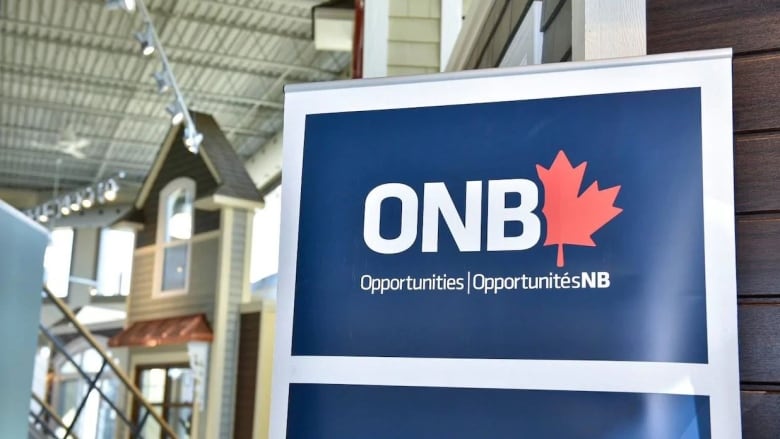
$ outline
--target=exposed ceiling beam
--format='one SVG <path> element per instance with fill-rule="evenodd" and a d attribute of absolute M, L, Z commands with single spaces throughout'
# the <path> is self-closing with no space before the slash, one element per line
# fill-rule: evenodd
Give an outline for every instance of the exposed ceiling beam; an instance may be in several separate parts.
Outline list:
<path fill-rule="evenodd" d="M 6 29 L 2 31 L 3 36 L 15 37 L 24 41 L 37 42 L 60 47 L 64 49 L 81 49 L 112 57 L 130 58 L 137 60 L 140 56 L 137 50 L 126 48 L 108 48 L 103 45 L 97 44 L 87 39 L 81 39 L 81 41 L 65 41 L 38 35 L 31 35 L 19 30 Z M 173 65 L 188 67 L 200 70 L 209 69 L 219 72 L 227 71 L 244 74 L 250 76 L 258 76 L 276 78 L 282 74 L 270 75 L 267 70 L 233 65 L 227 67 L 224 63 L 214 62 L 209 54 L 203 53 L 200 60 L 187 60 L 180 58 L 171 61 Z M 304 82 L 313 81 L 311 77 L 294 74 L 289 77 L 294 80 Z M 329 79 L 332 77 L 321 74 L 316 79 Z"/>
<path fill-rule="evenodd" d="M 78 134 L 87 138 L 91 141 L 102 142 L 111 142 L 123 145 L 134 145 L 147 148 L 159 146 L 159 142 L 146 142 L 135 139 L 119 138 L 114 138 L 107 136 L 101 136 L 83 132 L 79 132 Z M 41 133 L 58 137 L 62 133 L 58 130 L 48 129 L 37 127 L 29 127 L 14 125 L 0 124 L 0 133 L 5 131 L 35 133 Z"/>
<path fill-rule="evenodd" d="M 131 113 L 102 108 L 83 106 L 79 106 L 66 103 L 41 100 L 13 97 L 0 95 L 0 103 L 24 106 L 34 108 L 74 113 L 85 114 L 97 117 L 105 117 L 117 119 L 124 119 L 142 122 L 159 123 L 163 122 L 168 124 L 168 116 L 162 113 L 158 116 L 153 116 L 145 114 Z M 260 137 L 269 137 L 272 133 L 261 131 L 255 131 L 239 127 L 224 126 L 223 129 L 239 134 Z"/>
<path fill-rule="evenodd" d="M 256 14 L 270 16 L 297 22 L 303 24 L 311 25 L 311 17 L 309 16 L 295 15 L 274 11 L 256 6 L 244 6 L 226 3 L 220 1 L 210 0 L 189 0 L 195 3 L 204 4 L 217 7 L 223 10 L 228 10 L 243 13 Z M 305 7 L 310 9 L 312 5 L 305 5 L 297 4 L 289 0 L 275 1 L 271 1 L 272 3 Z"/>
<path fill-rule="evenodd" d="M 18 167 L 10 168 L 0 167 L 0 175 L 17 176 L 26 176 L 53 181 L 55 177 L 55 173 L 42 171 L 27 167 L 23 168 Z M 75 174 L 71 172 L 63 173 L 57 177 L 60 181 L 64 180 L 79 183 L 89 184 L 96 181 L 94 177 L 94 173 L 86 174 Z M 126 178 L 130 175 L 132 180 L 136 180 L 138 176 L 143 177 L 143 174 L 138 174 L 126 173 Z"/>
<path fill-rule="evenodd" d="M 0 96 L 0 102 L 8 104 L 59 111 L 84 114 L 100 117 L 116 118 L 132 120 L 143 122 L 159 123 L 167 120 L 167 116 L 163 114 L 155 116 L 144 114 L 130 113 L 104 108 L 74 105 L 67 103 L 33 99 L 21 98 L 9 96 Z"/>
<path fill-rule="evenodd" d="M 201 4 L 218 7 L 223 10 L 234 10 L 244 14 L 248 13 L 266 15 L 308 25 L 306 34 L 270 28 L 265 26 L 252 26 L 229 22 L 215 18 L 207 18 L 191 14 L 172 14 L 167 10 L 154 5 L 147 5 L 147 9 L 153 17 L 171 18 L 180 21 L 204 25 L 212 28 L 217 27 L 235 29 L 258 34 L 307 42 L 312 41 L 309 32 L 311 24 L 311 18 L 298 15 L 292 15 L 255 8 L 242 6 L 236 6 L 219 2 L 194 0 L 187 0 L 187 4 Z M 70 0 L 99 7 L 105 10 L 105 0 Z"/>
<path fill-rule="evenodd" d="M 195 49 L 163 43 L 167 53 L 172 63 L 176 63 L 179 58 L 200 56 L 204 56 L 216 60 L 222 60 L 241 63 L 250 63 L 268 68 L 280 70 L 289 70 L 333 77 L 337 76 L 340 72 L 331 70 L 307 66 L 273 61 L 238 55 L 215 52 L 206 53 Z M 100 40 L 107 42 L 112 42 L 126 46 L 132 39 L 131 35 L 124 37 L 115 35 L 101 34 L 54 24 L 48 24 L 25 20 L 0 18 L 0 22 L 31 29 L 46 30 L 88 38 L 93 41 Z M 6 34 L 16 34 L 26 39 L 32 36 L 7 28 L 2 31 Z M 56 39 L 43 38 L 46 40 L 57 41 Z M 72 41 L 66 43 L 72 46 Z"/>
<path fill-rule="evenodd" d="M 277 79 L 274 84 L 266 90 L 266 95 L 263 97 L 271 96 L 277 88 L 283 85 L 287 75 L 290 72 L 288 71 Z M 238 123 L 238 127 L 244 126 L 245 123 L 251 119 L 258 106 L 252 106 L 244 115 Z M 244 144 L 236 146 L 238 151 L 243 150 L 244 145 L 246 142 L 245 140 Z M 235 132 L 229 129 L 226 135 L 227 136 L 231 135 Z"/>
<path fill-rule="evenodd" d="M 75 73 L 52 69 L 0 62 L 0 73 L 10 72 L 14 74 L 22 75 L 26 78 L 33 77 L 84 85 L 90 87 L 108 87 L 134 93 L 139 93 L 155 97 L 160 96 L 152 88 L 155 82 L 150 79 L 148 82 L 128 81 L 119 78 Z M 187 96 L 196 99 L 232 104 L 237 104 L 255 107 L 262 107 L 276 109 L 283 109 L 283 103 L 262 99 L 258 99 L 205 92 L 185 88 L 184 91 Z"/>
<path fill-rule="evenodd" d="M 19 170 L 0 170 L 0 184 L 6 188 L 20 188 L 38 190 L 45 190 L 54 187 L 54 180 L 53 173 L 43 177 Z M 74 179 L 69 176 L 60 176 L 59 181 L 61 188 L 72 188 L 91 183 L 91 180 L 86 180 Z"/>
<path fill-rule="evenodd" d="M 65 153 L 52 149 L 22 147 L 6 145 L 0 145 L 0 153 L 6 156 L 11 155 L 19 157 L 27 157 L 28 159 L 42 161 L 49 163 L 44 160 L 44 156 L 56 156 L 56 158 L 63 158 L 73 162 L 98 165 L 102 164 L 104 160 L 89 157 L 79 158 L 70 156 Z M 151 161 L 147 163 L 120 161 L 116 161 L 111 166 L 121 169 L 125 168 L 129 171 L 147 171 L 151 165 Z"/>

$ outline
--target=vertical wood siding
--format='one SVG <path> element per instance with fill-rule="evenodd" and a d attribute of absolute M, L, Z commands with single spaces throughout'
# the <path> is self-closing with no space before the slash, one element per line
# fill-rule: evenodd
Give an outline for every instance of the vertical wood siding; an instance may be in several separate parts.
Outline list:
<path fill-rule="evenodd" d="M 743 437 L 747 439 L 776 439 L 780 436 L 780 341 L 780 204 L 780 112 L 776 103 L 780 88 L 780 2 L 759 0 L 647 0 L 647 29 L 648 53 L 659 53 L 729 47 L 734 48 L 733 79 L 735 166 L 735 211 L 737 226 L 737 264 L 739 317 L 740 377 L 742 389 L 742 409 Z"/>
<path fill-rule="evenodd" d="M 261 317 L 259 311 L 240 315 L 240 331 L 237 372 L 236 376 L 237 384 L 235 396 L 235 423 L 233 433 L 233 439 L 251 439 L 254 425 L 255 399 L 258 363 L 260 323 Z"/>
<path fill-rule="evenodd" d="M 246 242 L 247 220 L 247 212 L 236 209 L 233 216 L 231 243 L 231 254 L 225 256 L 230 258 L 230 268 L 228 294 L 228 317 L 226 323 L 227 334 L 226 339 L 222 398 L 221 405 L 222 409 L 220 431 L 223 437 L 228 437 L 232 434 L 235 410 L 238 363 L 238 343 L 240 335 L 240 305 L 244 288 L 245 246 L 252 244 Z"/>

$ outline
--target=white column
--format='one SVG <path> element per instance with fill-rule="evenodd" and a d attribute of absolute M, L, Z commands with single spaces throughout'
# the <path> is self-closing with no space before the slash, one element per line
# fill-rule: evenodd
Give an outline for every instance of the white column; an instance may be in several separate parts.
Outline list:
<path fill-rule="evenodd" d="M 389 0 L 365 0 L 364 9 L 364 30 L 363 53 L 363 77 L 366 78 L 387 76 L 388 52 L 389 18 Z"/>
<path fill-rule="evenodd" d="M 572 0 L 572 60 L 577 61 L 646 55 L 646 0 Z"/>
<path fill-rule="evenodd" d="M 440 71 L 445 71 L 447 65 L 452 52 L 461 29 L 463 18 L 463 4 L 462 0 L 441 0 L 440 15 L 440 59 L 439 61 Z"/>

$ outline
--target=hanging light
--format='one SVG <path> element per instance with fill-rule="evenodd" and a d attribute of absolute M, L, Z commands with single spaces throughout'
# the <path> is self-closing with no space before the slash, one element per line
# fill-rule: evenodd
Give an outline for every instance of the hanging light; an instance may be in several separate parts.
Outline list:
<path fill-rule="evenodd" d="M 144 56 L 148 56 L 155 52 L 155 46 L 153 45 L 154 37 L 153 39 L 152 27 L 147 23 L 143 32 L 135 32 L 135 38 L 139 43 L 141 47 L 141 52 Z"/>
<path fill-rule="evenodd" d="M 82 197 L 81 204 L 83 208 L 87 209 L 93 206 L 95 198 L 95 194 L 94 190 L 90 187 L 89 187 L 84 190 L 84 196 Z"/>
<path fill-rule="evenodd" d="M 71 211 L 70 208 L 70 196 L 67 195 L 61 199 L 60 202 L 60 213 L 65 216 L 69 215 Z"/>
<path fill-rule="evenodd" d="M 106 8 L 110 10 L 124 10 L 128 12 L 133 12 L 136 8 L 136 0 L 106 0 Z"/>
<path fill-rule="evenodd" d="M 35 214 L 38 221 L 42 223 L 48 222 L 49 218 L 46 204 L 42 206 L 39 206 L 36 210 Z"/>
<path fill-rule="evenodd" d="M 77 193 L 71 197 L 71 201 L 70 208 L 71 211 L 76 212 L 80 210 L 81 209 L 81 205 L 82 197 L 81 195 Z"/>
<path fill-rule="evenodd" d="M 194 126 L 186 126 L 184 134 L 184 143 L 189 151 L 193 153 L 198 153 L 199 148 L 203 140 L 203 135 L 196 130 Z"/>
<path fill-rule="evenodd" d="M 163 94 L 170 89 L 170 81 L 166 70 L 161 70 L 163 71 L 156 72 L 152 75 L 156 82 L 157 86 L 157 90 L 159 94 Z"/>
<path fill-rule="evenodd" d="M 176 125 L 180 124 L 184 119 L 184 112 L 181 106 L 178 101 L 174 101 L 166 107 L 166 110 L 171 117 L 171 124 Z"/>
<path fill-rule="evenodd" d="M 115 179 L 111 178 L 106 182 L 105 189 L 103 193 L 104 198 L 108 201 L 115 201 L 119 187 Z"/>

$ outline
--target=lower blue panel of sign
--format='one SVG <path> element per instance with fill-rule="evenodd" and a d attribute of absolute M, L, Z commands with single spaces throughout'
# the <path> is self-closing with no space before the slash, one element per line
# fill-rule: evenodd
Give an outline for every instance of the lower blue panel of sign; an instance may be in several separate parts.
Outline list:
<path fill-rule="evenodd" d="M 602 392 L 517 390 L 305 384 L 292 384 L 290 388 L 287 435 L 290 439 L 441 438 L 497 439 L 504 438 L 559 439 L 706 439 L 711 437 L 709 400 L 708 396 Z"/>

